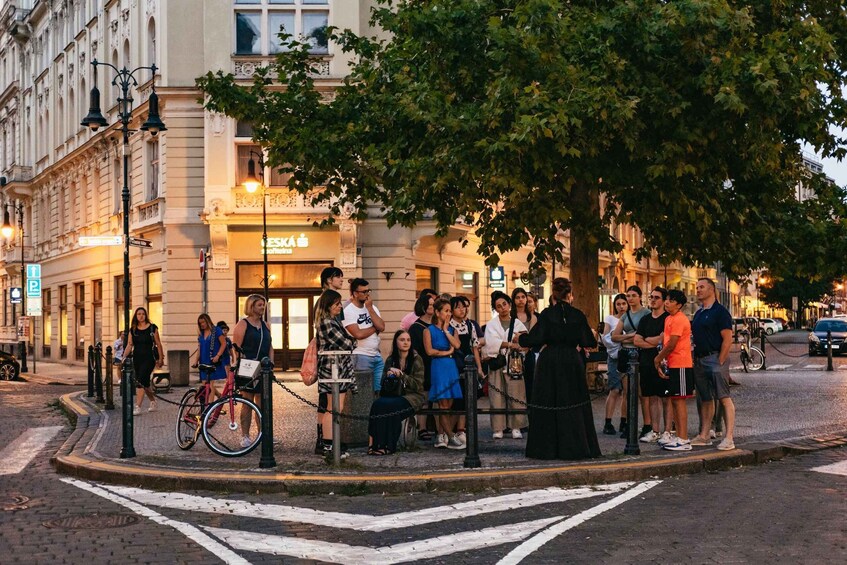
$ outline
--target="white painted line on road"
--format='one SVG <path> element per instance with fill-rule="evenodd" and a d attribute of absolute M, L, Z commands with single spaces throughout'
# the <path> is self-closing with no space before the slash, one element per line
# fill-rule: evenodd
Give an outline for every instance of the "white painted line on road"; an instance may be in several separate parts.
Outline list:
<path fill-rule="evenodd" d="M 0 475 L 9 475 L 16 474 L 22 471 L 57 433 L 62 430 L 63 426 L 47 426 L 49 427 L 30 428 L 9 444 L 0 452 Z"/>
<path fill-rule="evenodd" d="M 824 473 L 839 475 L 843 476 L 847 476 L 847 460 L 845 460 L 840 462 L 817 467 L 813 468 L 812 470 L 817 472 Z"/>
<path fill-rule="evenodd" d="M 457 553 L 521 541 L 535 532 L 566 517 L 556 516 L 550 518 L 504 525 L 380 547 L 354 546 L 340 543 L 265 534 L 261 533 L 205 527 L 206 530 L 234 548 L 239 550 L 354 565 L 391 564 L 432 559 Z"/>
<path fill-rule="evenodd" d="M 256 503 L 230 499 L 218 499 L 180 493 L 163 493 L 142 489 L 109 485 L 100 485 L 105 489 L 143 504 L 170 509 L 302 523 L 323 526 L 376 532 L 415 526 L 540 505 L 594 497 L 621 492 L 632 486 L 632 481 L 612 484 L 566 489 L 555 487 L 487 498 L 431 508 L 380 516 L 326 511 L 291 506 Z"/>
<path fill-rule="evenodd" d="M 802 367 L 803 370 L 823 370 L 825 366 L 821 365 L 814 364 L 810 364 Z"/>
<path fill-rule="evenodd" d="M 565 532 L 604 512 L 640 495 L 655 486 L 661 483 L 661 481 L 647 481 L 618 496 L 599 505 L 584 511 L 552 526 L 519 545 L 503 558 L 497 565 L 516 565 L 545 544 Z"/>
<path fill-rule="evenodd" d="M 775 364 L 773 365 L 769 365 L 767 366 L 768 370 L 783 370 L 788 368 L 792 366 L 789 364 Z"/>
<path fill-rule="evenodd" d="M 124 507 L 143 517 L 147 518 L 161 525 L 172 527 L 228 564 L 239 565 L 250 565 L 249 561 L 241 557 L 194 526 L 186 523 L 170 519 L 142 505 L 111 493 L 97 486 L 91 485 L 85 482 L 69 478 L 60 478 L 61 481 L 92 493 Z"/>

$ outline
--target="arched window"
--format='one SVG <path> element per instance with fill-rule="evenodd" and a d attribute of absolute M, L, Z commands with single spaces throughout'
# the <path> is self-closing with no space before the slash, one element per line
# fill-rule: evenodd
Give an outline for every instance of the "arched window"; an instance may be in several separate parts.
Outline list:
<path fill-rule="evenodd" d="M 129 40 L 125 40 L 123 48 L 123 59 L 122 63 L 126 68 L 131 69 L 132 67 L 130 63 L 130 44 Z"/>
<path fill-rule="evenodd" d="M 115 104 L 117 99 L 120 95 L 120 91 L 117 85 L 113 85 L 109 90 L 111 93 L 108 102 L 105 106 L 107 108 L 111 108 Z M 115 49 L 112 54 L 112 65 L 120 69 L 118 51 Z M 104 73 L 106 77 L 109 74 Z M 111 80 L 107 78 L 106 81 Z"/>
<path fill-rule="evenodd" d="M 156 65 L 158 66 L 157 59 L 156 30 L 155 19 L 150 17 L 147 30 L 147 66 Z"/>
<path fill-rule="evenodd" d="M 74 89 L 72 87 L 69 91 L 68 100 L 69 98 L 68 107 L 68 114 L 66 117 L 69 127 L 67 131 L 67 137 L 74 137 L 78 128 L 76 125 L 80 121 L 76 114 L 77 109 Z"/>

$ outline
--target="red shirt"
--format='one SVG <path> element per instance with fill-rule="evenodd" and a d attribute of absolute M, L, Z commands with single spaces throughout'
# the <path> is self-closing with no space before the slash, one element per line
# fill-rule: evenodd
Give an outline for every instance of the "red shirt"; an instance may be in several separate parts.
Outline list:
<path fill-rule="evenodd" d="M 663 347 L 668 347 L 671 336 L 678 336 L 679 338 L 676 345 L 667 358 L 668 368 L 693 368 L 693 361 L 691 349 L 691 326 L 687 317 L 680 311 L 673 315 L 669 315 L 665 321 L 663 343 Z"/>

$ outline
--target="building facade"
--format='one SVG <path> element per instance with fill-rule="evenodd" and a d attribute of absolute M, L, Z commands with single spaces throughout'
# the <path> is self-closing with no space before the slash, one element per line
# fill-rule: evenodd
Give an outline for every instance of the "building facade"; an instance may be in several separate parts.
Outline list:
<path fill-rule="evenodd" d="M 0 15 L 0 165 L 0 205 L 20 207 L 23 245 L 18 234 L 0 249 L 2 300 L 0 343 L 8 348 L 19 340 L 21 306 L 9 303 L 12 289 L 21 285 L 20 261 L 42 265 L 41 312 L 24 320 L 30 345 L 40 360 L 82 362 L 88 344 L 113 342 L 123 324 L 123 246 L 117 245 L 81 246 L 86 237 L 123 235 L 121 134 L 116 125 L 119 91 L 112 83 L 114 72 L 101 66 L 95 77 L 91 64 L 94 59 L 119 67 L 157 66 L 156 76 L 143 69 L 132 93 L 134 130 L 147 118 L 149 95 L 155 85 L 166 130 L 157 136 L 135 130 L 130 141 L 130 236 L 152 241 L 152 248 L 131 248 L 131 309 L 144 305 L 161 331 L 166 350 L 195 350 L 198 315 L 206 309 L 214 320 L 236 322 L 246 295 L 263 290 L 262 193 L 248 193 L 242 185 L 255 146 L 249 126 L 202 109 L 193 81 L 209 70 L 225 70 L 246 81 L 280 49 L 275 33 L 279 26 L 312 42 L 318 87 L 328 92 L 341 83 L 349 58 L 327 42 L 321 32 L 328 24 L 368 33 L 370 0 L 7 0 Z M 527 286 L 525 251 L 502 256 L 503 280 L 492 280 L 468 227 L 457 224 L 445 237 L 436 237 L 434 222 L 424 221 L 414 229 L 388 228 L 375 208 L 363 223 L 342 216 L 327 230 L 313 227 L 329 211 L 308 206 L 303 196 L 289 190 L 284 176 L 266 169 L 270 315 L 278 367 L 297 367 L 312 333 L 312 306 L 320 291 L 319 272 L 328 265 L 340 266 L 348 279 L 358 275 L 370 280 L 375 302 L 392 329 L 411 307 L 418 290 L 428 287 L 471 298 L 473 315 L 485 322 L 491 316 L 487 297 L 493 288 Z M 654 259 L 635 260 L 632 250 L 641 243 L 638 231 L 623 225 L 615 228 L 627 247 L 621 254 L 600 253 L 600 274 L 606 282 L 598 308 L 605 314 L 613 291 L 631 284 L 676 286 L 692 296 L 697 276 L 716 272 L 661 265 Z M 93 133 L 79 124 L 88 111 L 90 89 L 99 87 L 103 112 L 112 126 Z M 206 282 L 200 280 L 200 251 L 208 253 Z M 717 277 L 728 299 L 738 291 Z M 554 271 L 567 276 L 567 260 Z M 390 345 L 390 332 L 385 332 L 383 347 Z M 544 294 L 549 287 L 549 279 L 538 288 Z"/>

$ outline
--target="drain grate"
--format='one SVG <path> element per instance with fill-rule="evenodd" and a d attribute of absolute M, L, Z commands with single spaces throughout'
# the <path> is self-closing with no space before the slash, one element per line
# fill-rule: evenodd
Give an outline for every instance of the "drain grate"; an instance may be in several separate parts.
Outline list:
<path fill-rule="evenodd" d="M 14 495 L 8 499 L 4 503 L 2 507 L 3 511 L 11 512 L 19 510 L 23 510 L 28 508 L 31 506 L 29 505 L 31 498 L 24 495 Z"/>
<path fill-rule="evenodd" d="M 42 525 L 48 528 L 67 529 L 86 529 L 119 528 L 135 524 L 139 521 L 139 517 L 133 515 L 121 514 L 107 514 L 93 513 L 95 514 L 70 516 L 43 522 Z"/>

